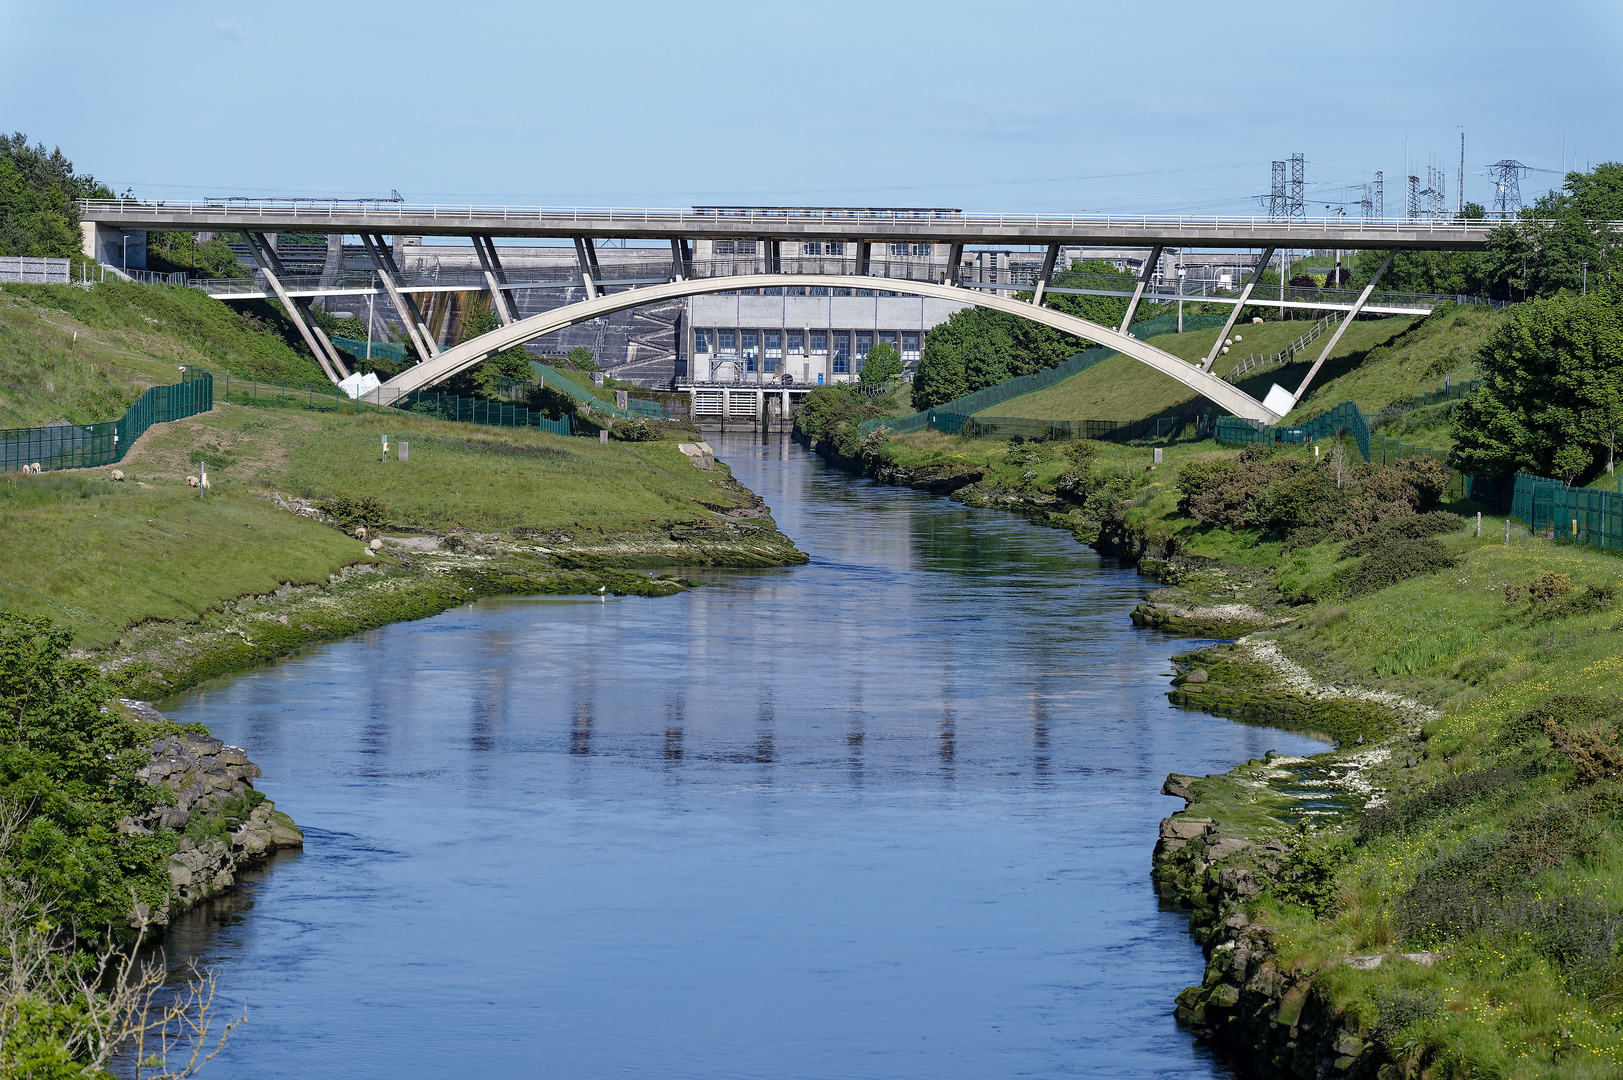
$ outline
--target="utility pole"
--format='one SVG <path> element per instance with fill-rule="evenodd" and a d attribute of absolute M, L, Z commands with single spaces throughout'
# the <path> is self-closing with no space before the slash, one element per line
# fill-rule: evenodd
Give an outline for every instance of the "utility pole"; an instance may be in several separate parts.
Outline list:
<path fill-rule="evenodd" d="M 1460 158 L 1458 180 L 1458 203 L 1457 214 L 1462 220 L 1464 207 L 1463 190 L 1463 180 L 1465 169 L 1465 134 L 1462 128 L 1460 139 Z"/>

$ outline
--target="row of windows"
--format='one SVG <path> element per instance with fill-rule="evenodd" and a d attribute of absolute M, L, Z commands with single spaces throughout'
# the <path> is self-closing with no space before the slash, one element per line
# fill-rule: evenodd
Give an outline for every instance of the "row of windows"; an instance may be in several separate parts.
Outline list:
<path fill-rule="evenodd" d="M 833 374 L 851 373 L 853 360 L 857 372 L 877 341 L 886 343 L 899 351 L 905 364 L 918 360 L 923 334 L 919 331 L 696 328 L 694 332 L 694 354 L 737 355 L 744 358 L 747 371 L 776 372 L 783 357 L 822 360 L 831 358 Z"/>
<path fill-rule="evenodd" d="M 892 298 L 898 296 L 897 292 L 889 290 L 834 288 L 822 286 L 789 286 L 785 287 L 771 287 L 762 289 L 732 290 L 716 293 L 723 296 L 744 295 L 790 296 L 837 297 L 883 297 Z"/>
<path fill-rule="evenodd" d="M 754 256 L 757 252 L 757 241 L 716 240 L 713 245 L 713 253 L 717 255 L 742 256 Z M 846 246 L 844 242 L 812 242 L 802 242 L 802 254 L 812 256 L 844 256 Z M 926 243 L 915 244 L 893 243 L 889 245 L 889 255 L 900 257 L 928 257 L 931 253 L 931 245 Z"/>

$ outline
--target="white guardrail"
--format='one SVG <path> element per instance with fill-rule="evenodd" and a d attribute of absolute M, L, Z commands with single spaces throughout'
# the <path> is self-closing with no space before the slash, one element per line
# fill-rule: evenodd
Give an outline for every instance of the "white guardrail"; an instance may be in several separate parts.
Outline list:
<path fill-rule="evenodd" d="M 153 215 L 197 217 L 228 215 L 237 220 L 309 221 L 313 226 L 327 218 L 363 219 L 381 224 L 409 219 L 552 224 L 585 223 L 646 224 L 665 228 L 687 224 L 698 227 L 742 220 L 786 223 L 823 222 L 846 224 L 866 222 L 913 226 L 933 222 L 969 228 L 978 226 L 1175 228 L 1188 230 L 1248 228 L 1254 230 L 1318 232 L 1332 231 L 1350 235 L 1395 232 L 1468 236 L 1493 227 L 1497 221 L 1375 219 L 1328 217 L 1281 220 L 1260 216 L 1191 216 L 1056 214 L 980 214 L 955 210 L 778 208 L 697 209 L 484 206 L 467 204 L 358 203 L 344 200 L 266 200 L 192 201 L 149 204 L 126 200 L 80 200 L 81 213 L 101 221 L 123 217 L 150 219 Z"/>

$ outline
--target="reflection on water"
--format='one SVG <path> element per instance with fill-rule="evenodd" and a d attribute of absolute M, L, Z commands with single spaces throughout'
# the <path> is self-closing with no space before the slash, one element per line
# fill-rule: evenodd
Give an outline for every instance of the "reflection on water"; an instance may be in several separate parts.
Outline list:
<path fill-rule="evenodd" d="M 1210 772 L 1268 751 L 1316 750 L 1310 739 L 1170 709 L 1163 697 L 1169 657 L 1183 644 L 1132 628 L 1126 617 L 1147 584 L 1050 529 L 836 474 L 790 443 L 726 437 L 721 453 L 813 560 L 795 569 L 710 572 L 706 588 L 662 600 L 514 599 L 484 602 L 320 648 L 172 702 L 171 711 L 247 748 L 266 773 L 260 785 L 306 828 L 308 848 L 252 876 L 238 895 L 182 921 L 172 950 L 218 966 L 228 1001 L 249 1004 L 250 1019 L 215 1068 L 236 1077 L 977 1077 L 1035 1075 L 1210 1077 L 1220 1072 L 1170 1021 L 1171 996 L 1202 971 L 1180 915 L 1157 911 L 1147 872 L 1158 819 L 1178 804 L 1156 793 L 1167 771 Z"/>

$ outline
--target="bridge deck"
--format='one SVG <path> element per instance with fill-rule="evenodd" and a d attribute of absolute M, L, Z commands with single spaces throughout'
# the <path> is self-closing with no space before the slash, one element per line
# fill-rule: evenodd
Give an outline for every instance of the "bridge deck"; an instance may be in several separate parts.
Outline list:
<path fill-rule="evenodd" d="M 273 231 L 549 238 L 591 237 L 628 239 L 765 238 L 989 244 L 1062 244 L 1230 249 L 1272 246 L 1295 248 L 1480 250 L 1497 222 L 1331 218 L 1284 221 L 1263 218 L 1062 214 L 987 214 L 930 210 L 812 210 L 746 207 L 737 210 L 565 208 L 296 201 L 267 199 L 235 203 L 171 203 L 150 206 L 122 200 L 83 200 L 80 213 L 85 222 L 128 230 L 231 231 Z"/>

